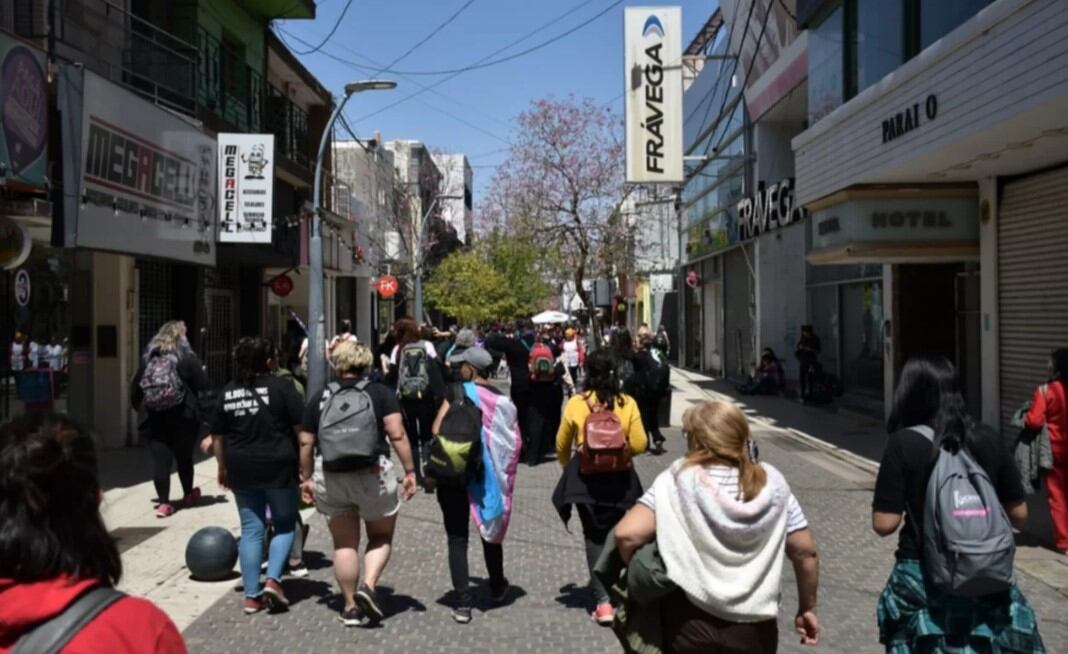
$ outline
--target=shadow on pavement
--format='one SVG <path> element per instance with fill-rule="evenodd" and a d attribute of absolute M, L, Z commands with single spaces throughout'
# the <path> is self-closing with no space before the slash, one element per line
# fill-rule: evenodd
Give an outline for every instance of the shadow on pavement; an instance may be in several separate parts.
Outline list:
<path fill-rule="evenodd" d="M 331 583 L 306 578 L 302 579 L 287 578 L 282 580 L 282 584 L 286 595 L 290 602 L 291 606 L 296 605 L 303 601 L 309 600 L 315 598 L 321 603 L 321 599 L 326 597 L 333 592 Z"/>
<path fill-rule="evenodd" d="M 510 584 L 509 589 L 503 601 L 499 603 L 494 603 L 491 598 L 488 581 L 478 577 L 471 577 L 472 587 L 471 591 L 473 600 L 471 608 L 476 609 L 484 613 L 494 610 L 512 606 L 520 599 L 528 595 L 527 591 L 518 585 Z M 456 606 L 457 602 L 456 591 L 450 589 L 435 600 L 436 604 L 449 608 Z"/>
<path fill-rule="evenodd" d="M 592 602 L 590 591 L 586 585 L 579 586 L 574 583 L 569 583 L 559 589 L 560 595 L 554 599 L 556 602 L 569 609 L 580 609 L 588 611 Z"/>

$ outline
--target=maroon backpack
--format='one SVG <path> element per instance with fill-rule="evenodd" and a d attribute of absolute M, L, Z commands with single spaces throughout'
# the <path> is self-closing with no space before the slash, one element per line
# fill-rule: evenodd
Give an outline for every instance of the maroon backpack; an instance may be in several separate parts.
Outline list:
<path fill-rule="evenodd" d="M 588 398 L 586 401 L 590 411 L 584 425 L 584 441 L 579 451 L 581 475 L 602 474 L 629 470 L 632 466 L 632 458 L 622 422 L 616 414 L 603 404 L 592 404 Z"/>

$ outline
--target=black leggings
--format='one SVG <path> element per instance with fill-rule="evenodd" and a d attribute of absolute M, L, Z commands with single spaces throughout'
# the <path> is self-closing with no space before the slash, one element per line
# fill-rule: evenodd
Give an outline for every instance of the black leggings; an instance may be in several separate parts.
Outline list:
<path fill-rule="evenodd" d="M 660 397 L 642 396 L 638 403 L 644 430 L 646 431 L 648 438 L 654 441 L 658 441 L 663 439 L 660 433 L 659 420 L 659 409 Z"/>
<path fill-rule="evenodd" d="M 401 399 L 402 411 L 405 428 L 410 444 L 417 481 L 421 484 L 423 480 L 422 458 L 424 446 L 432 440 L 433 436 L 432 429 L 436 414 L 434 403 L 428 399 Z"/>
<path fill-rule="evenodd" d="M 176 462 L 178 474 L 185 496 L 193 490 L 193 457 L 200 426 L 196 422 L 182 419 L 158 420 L 152 427 L 149 438 L 149 447 L 153 461 L 153 480 L 159 502 L 170 503 L 170 478 L 172 466 Z"/>
<path fill-rule="evenodd" d="M 586 505 L 576 505 L 577 510 L 583 530 L 586 557 L 590 576 L 590 589 L 595 605 L 610 603 L 610 595 L 605 587 L 593 572 L 604 548 L 608 533 L 623 516 L 625 511 L 618 509 Z"/>
<path fill-rule="evenodd" d="M 470 599 L 466 596 L 469 590 L 468 541 L 469 518 L 470 512 L 466 488 L 459 486 L 439 486 L 436 496 L 443 515 L 448 545 L 448 555 L 450 572 L 453 588 L 460 593 L 462 599 Z M 480 538 L 491 588 L 499 588 L 504 585 L 503 560 L 503 548 L 501 544 L 488 543 Z"/>

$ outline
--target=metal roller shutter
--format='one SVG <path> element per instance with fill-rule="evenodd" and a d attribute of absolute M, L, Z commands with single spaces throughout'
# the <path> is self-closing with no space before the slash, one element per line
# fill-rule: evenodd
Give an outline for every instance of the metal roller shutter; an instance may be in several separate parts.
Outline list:
<path fill-rule="evenodd" d="M 1000 408 L 1003 433 L 1011 433 L 1010 421 L 1013 413 L 1030 397 L 1035 387 L 1045 379 L 1047 362 L 1051 350 L 1068 346 L 1068 166 L 1006 183 L 1001 194 L 998 240 L 998 276 L 1000 323 L 999 343 L 1000 357 Z"/>

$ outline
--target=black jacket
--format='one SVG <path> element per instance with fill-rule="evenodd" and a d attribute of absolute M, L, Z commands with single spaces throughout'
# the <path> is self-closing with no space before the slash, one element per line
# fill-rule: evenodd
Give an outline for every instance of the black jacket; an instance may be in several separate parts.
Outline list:
<path fill-rule="evenodd" d="M 157 413 L 149 411 L 143 407 L 143 392 L 140 385 L 147 362 L 147 357 L 142 357 L 139 367 L 131 383 L 130 394 L 131 405 L 138 411 L 138 425 L 141 432 L 151 432 L 154 422 L 179 419 L 204 423 L 209 418 L 207 408 L 200 396 L 210 391 L 210 383 L 200 361 L 192 350 L 180 352 L 177 367 L 179 376 L 186 388 L 184 402 L 181 406 L 166 412 Z"/>
<path fill-rule="evenodd" d="M 510 371 L 511 383 L 511 393 L 513 397 L 517 394 L 527 393 L 531 390 L 530 371 L 529 364 L 530 350 L 525 343 L 517 339 L 512 339 L 500 334 L 494 334 L 486 337 L 486 347 L 499 352 L 504 356 Z"/>

